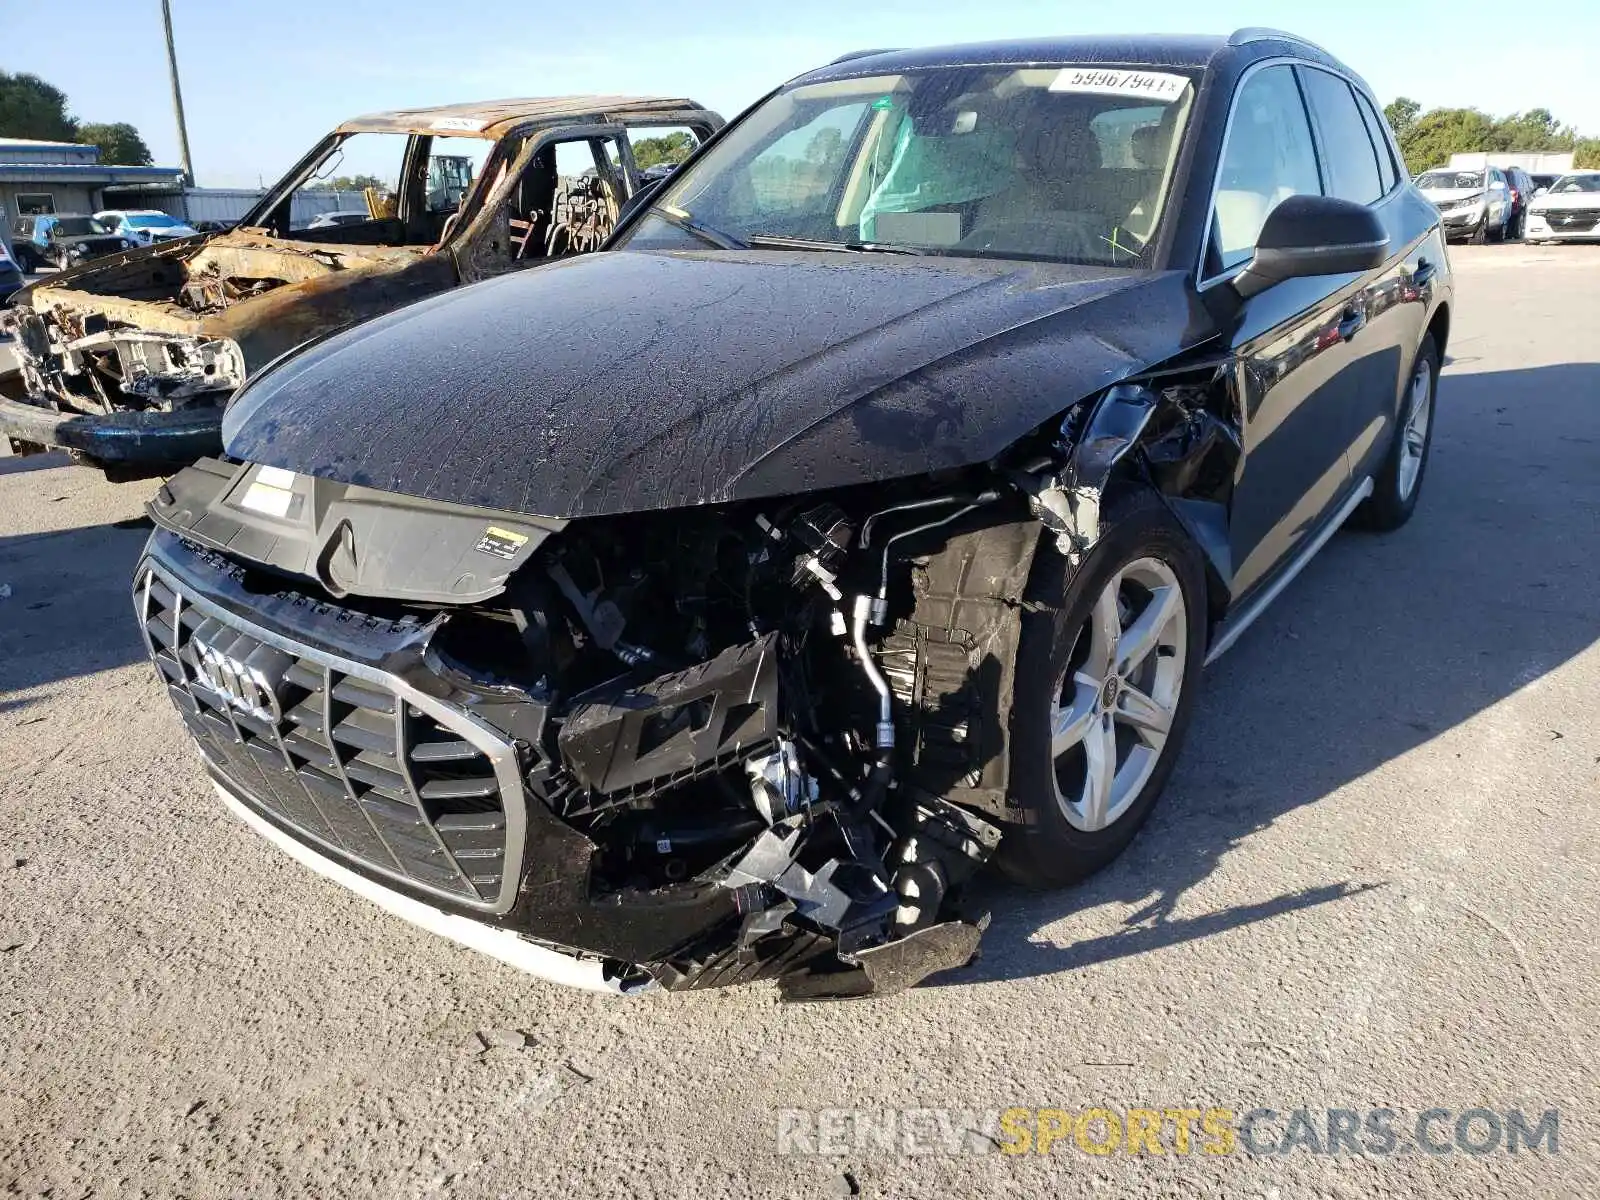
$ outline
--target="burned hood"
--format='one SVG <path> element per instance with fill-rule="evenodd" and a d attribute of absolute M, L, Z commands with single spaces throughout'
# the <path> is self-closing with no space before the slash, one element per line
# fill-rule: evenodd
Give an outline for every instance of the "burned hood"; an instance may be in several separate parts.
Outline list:
<path fill-rule="evenodd" d="M 614 252 L 576 258 L 440 295 L 331 338 L 261 375 L 237 397 L 224 418 L 224 442 L 231 456 L 311 475 L 427 499 L 553 517 L 577 517 L 758 498 L 875 481 L 983 461 L 1078 398 L 1201 340 L 1212 328 L 1181 273 L 874 254 L 710 250 L 703 252 Z"/>

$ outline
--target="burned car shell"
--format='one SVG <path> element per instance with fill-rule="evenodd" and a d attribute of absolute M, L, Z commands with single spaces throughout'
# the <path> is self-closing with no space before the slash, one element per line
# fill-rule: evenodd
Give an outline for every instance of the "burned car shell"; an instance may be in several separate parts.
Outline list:
<path fill-rule="evenodd" d="M 220 410 L 229 395 L 264 365 L 300 345 L 441 290 L 540 261 L 540 253 L 515 246 L 506 207 L 524 172 L 548 142 L 590 135 L 616 138 L 621 160 L 608 184 L 618 205 L 638 186 L 625 131 L 665 125 L 689 126 L 704 140 L 722 124 L 721 118 L 689 100 L 598 96 L 489 102 L 379 114 L 346 122 L 319 144 L 232 231 L 173 240 L 101 258 L 25 288 L 0 320 L 17 344 L 21 371 L 0 382 L 0 432 L 22 443 L 65 447 L 120 477 L 161 473 L 220 449 Z M 400 190 L 402 210 L 397 218 L 374 218 L 370 237 L 339 228 L 293 231 L 267 227 L 286 218 L 289 197 L 344 138 L 366 132 L 411 137 Z M 406 197 L 418 195 L 429 147 L 451 137 L 472 137 L 496 146 L 439 243 L 414 244 Z"/>
<path fill-rule="evenodd" d="M 173 479 L 150 508 L 157 525 L 135 579 L 135 599 L 151 653 L 224 796 L 275 841 L 398 911 L 417 905 L 483 934 L 432 926 L 549 975 L 598 987 L 703 987 L 774 977 L 798 997 L 890 991 L 970 959 L 984 919 L 961 908 L 960 885 L 1028 822 L 1009 763 L 1021 637 L 1038 563 L 1059 560 L 1069 581 L 1103 542 L 1101 515 L 1126 495 L 1154 496 L 1197 547 L 1204 563 L 1202 642 L 1220 654 L 1363 499 L 1391 446 L 1419 347 L 1447 344 L 1451 285 L 1436 213 L 1411 187 L 1385 132 L 1390 185 L 1361 215 L 1383 228 L 1381 263 L 1259 287 L 1206 259 L 1214 189 L 1236 95 L 1258 69 L 1320 70 L 1371 97 L 1335 59 L 1285 34 L 1244 30 L 1230 38 L 1053 41 L 872 54 L 816 71 L 789 86 L 875 78 L 940 65 L 1135 64 L 1190 73 L 1195 107 L 1169 185 L 1177 200 L 1138 267 L 722 245 L 690 229 L 680 246 L 632 246 L 640 211 L 606 252 L 432 298 L 324 341 L 256 378 L 227 413 L 228 462 L 205 462 Z"/>

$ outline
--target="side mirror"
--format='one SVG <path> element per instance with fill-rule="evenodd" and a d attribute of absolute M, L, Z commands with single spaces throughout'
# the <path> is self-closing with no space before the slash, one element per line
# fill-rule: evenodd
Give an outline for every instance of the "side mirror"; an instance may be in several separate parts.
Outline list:
<path fill-rule="evenodd" d="M 1383 264 L 1389 243 L 1386 231 L 1376 215 L 1365 206 L 1333 197 L 1298 195 L 1284 200 L 1268 214 L 1257 241 L 1254 257 L 1232 283 L 1240 298 L 1249 298 L 1282 281 L 1292 278 L 1364 272 Z"/>
<path fill-rule="evenodd" d="M 641 187 L 624 203 L 620 210 L 616 224 L 620 227 L 635 211 L 651 202 L 652 198 L 659 192 L 666 180 L 658 180 Z"/>

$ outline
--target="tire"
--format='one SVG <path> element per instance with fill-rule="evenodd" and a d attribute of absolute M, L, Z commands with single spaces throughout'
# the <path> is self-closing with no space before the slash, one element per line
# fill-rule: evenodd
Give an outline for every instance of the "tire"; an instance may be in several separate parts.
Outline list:
<path fill-rule="evenodd" d="M 1201 555 L 1158 496 L 1143 488 L 1119 498 L 1103 513 L 1104 534 L 1069 581 L 1065 562 L 1052 548 L 1040 550 L 1029 586 L 1030 609 L 1022 618 L 1009 744 L 1011 804 L 1021 811 L 1002 837 L 996 861 L 1009 877 L 1031 887 L 1054 888 L 1077 882 L 1112 861 L 1127 846 L 1149 814 L 1171 774 L 1191 716 L 1204 656 L 1206 632 L 1206 583 Z M 1130 642 L 1120 635 L 1108 654 L 1098 616 L 1116 615 L 1120 634 L 1132 632 L 1142 617 L 1153 624 L 1156 636 L 1141 640 L 1149 652 L 1116 674 L 1099 670 L 1129 652 Z M 1094 761 L 1104 762 L 1110 750 L 1111 773 L 1095 772 L 1108 799 L 1098 827 L 1092 818 L 1089 778 Z M 1140 703 L 1152 700 L 1168 715 L 1166 734 L 1141 734 L 1126 713 L 1160 716 Z M 1081 733 L 1056 756 L 1056 731 L 1075 715 Z M 1129 612 L 1117 612 L 1109 598 L 1112 580 L 1119 577 Z M 1113 696 L 1120 718 L 1107 714 L 1103 705 Z M 1181 612 L 1171 609 L 1174 596 L 1182 602 Z"/>
<path fill-rule="evenodd" d="M 1384 533 L 1400 528 L 1411 518 L 1420 495 L 1430 453 L 1435 421 L 1439 355 L 1432 334 L 1424 337 L 1407 377 L 1406 392 L 1397 407 L 1398 416 L 1390 448 L 1374 481 L 1374 492 L 1353 514 L 1353 525 Z M 1428 373 L 1425 389 L 1419 383 L 1419 373 L 1425 366 Z M 1418 405 L 1425 405 L 1419 428 L 1415 428 Z"/>
<path fill-rule="evenodd" d="M 1502 221 L 1500 225 L 1488 233 L 1488 240 L 1493 243 L 1498 244 L 1503 243 L 1506 239 L 1510 223 L 1509 213 Z"/>
<path fill-rule="evenodd" d="M 1483 245 L 1487 241 L 1488 227 L 1488 218 L 1487 211 L 1471 232 L 1469 240 L 1471 245 Z"/>
<path fill-rule="evenodd" d="M 16 249 L 17 266 L 26 274 L 34 273 L 38 270 L 32 250 L 24 244 L 17 244 Z"/>

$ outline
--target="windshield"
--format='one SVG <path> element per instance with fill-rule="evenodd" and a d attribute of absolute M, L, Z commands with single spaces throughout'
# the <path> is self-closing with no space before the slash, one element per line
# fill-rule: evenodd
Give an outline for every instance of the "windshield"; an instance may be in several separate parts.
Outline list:
<path fill-rule="evenodd" d="M 1481 188 L 1485 187 L 1485 177 L 1482 171 L 1429 171 L 1417 178 L 1417 186 L 1422 189 L 1431 190 Z"/>
<path fill-rule="evenodd" d="M 1600 192 L 1600 174 L 1564 175 L 1548 190 L 1552 193 Z"/>
<path fill-rule="evenodd" d="M 697 246 L 856 249 L 1139 266 L 1159 227 L 1193 95 L 1190 76 L 1152 70 L 1055 66 L 934 68 L 794 87 L 772 98 L 672 182 L 621 243 L 639 249 Z"/>
<path fill-rule="evenodd" d="M 69 237 L 96 234 L 106 234 L 110 232 L 107 227 L 91 217 L 64 216 L 56 219 L 55 232 L 57 236 Z"/>
<path fill-rule="evenodd" d="M 165 228 L 178 227 L 183 224 L 169 215 L 161 214 L 139 214 L 126 217 L 127 224 L 135 228 Z"/>

